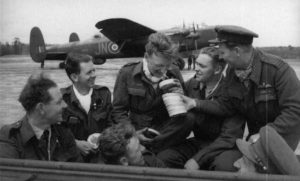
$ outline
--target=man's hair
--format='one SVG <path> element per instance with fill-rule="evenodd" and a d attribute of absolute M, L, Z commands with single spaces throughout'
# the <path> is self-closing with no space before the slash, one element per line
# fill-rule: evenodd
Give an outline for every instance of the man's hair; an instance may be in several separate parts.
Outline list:
<path fill-rule="evenodd" d="M 120 164 L 119 160 L 122 156 L 126 155 L 127 150 L 127 146 L 129 143 L 131 138 L 136 134 L 135 131 L 134 127 L 129 123 L 120 123 L 116 125 L 114 125 L 104 130 L 101 135 L 99 141 L 99 145 L 100 151 L 105 163 L 110 164 Z"/>
<path fill-rule="evenodd" d="M 176 57 L 177 55 L 178 50 L 178 46 L 175 45 L 169 37 L 162 33 L 154 33 L 149 36 L 147 44 L 145 46 L 146 53 L 149 55 L 160 53 L 161 54 L 164 56 L 171 57 Z"/>
<path fill-rule="evenodd" d="M 41 73 L 37 73 L 30 76 L 26 84 L 21 92 L 18 100 L 22 105 L 27 112 L 30 113 L 34 110 L 35 106 L 39 103 L 48 103 L 52 100 L 51 96 L 48 91 L 49 89 L 53 87 L 57 87 L 57 84 L 52 80 L 44 73 L 40 72 Z"/>
<path fill-rule="evenodd" d="M 226 64 L 224 60 L 219 58 L 219 53 L 218 48 L 214 47 L 210 46 L 212 47 L 205 47 L 200 50 L 200 54 L 205 54 L 212 58 L 212 60 L 214 64 L 218 64 L 222 66 L 223 68 L 225 65 Z"/>
<path fill-rule="evenodd" d="M 78 74 L 80 74 L 80 63 L 84 62 L 88 62 L 94 59 L 90 56 L 90 55 L 78 53 L 72 53 L 74 52 L 70 53 L 69 53 L 65 61 L 65 70 L 67 74 L 71 81 L 72 81 L 71 77 L 69 76 L 73 73 Z"/>

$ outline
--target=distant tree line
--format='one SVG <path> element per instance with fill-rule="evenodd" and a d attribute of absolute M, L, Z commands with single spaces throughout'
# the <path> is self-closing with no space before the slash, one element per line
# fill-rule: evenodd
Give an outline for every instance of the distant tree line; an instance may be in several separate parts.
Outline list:
<path fill-rule="evenodd" d="M 294 47 L 290 45 L 286 47 L 282 46 L 276 47 L 260 47 L 259 49 L 263 50 L 264 51 L 281 57 L 285 59 L 300 59 L 300 47 Z"/>
<path fill-rule="evenodd" d="M 29 45 L 27 44 L 22 43 L 19 38 L 16 37 L 11 43 L 7 42 L 3 43 L 4 42 L 0 42 L 0 56 L 9 55 L 28 55 L 29 53 Z"/>
<path fill-rule="evenodd" d="M 20 38 L 16 37 L 11 43 L 5 42 L 6 43 L 0 42 L 0 56 L 9 55 L 29 55 L 29 44 L 22 43 L 20 40 Z M 281 57 L 287 59 L 300 59 L 300 47 L 294 47 L 290 45 L 289 46 L 267 47 L 260 47 L 258 48 L 264 51 Z"/>

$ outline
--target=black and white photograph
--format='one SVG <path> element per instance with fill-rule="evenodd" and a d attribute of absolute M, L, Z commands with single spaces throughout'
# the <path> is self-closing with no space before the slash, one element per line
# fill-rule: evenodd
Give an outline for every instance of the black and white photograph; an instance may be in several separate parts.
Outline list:
<path fill-rule="evenodd" d="M 300 0 L 107 0 L 0 0 L 0 181 L 20 180 L 25 181 L 52 180 L 56 181 L 133 180 L 157 181 L 161 180 L 176 181 L 208 180 L 217 181 L 300 181 Z"/>

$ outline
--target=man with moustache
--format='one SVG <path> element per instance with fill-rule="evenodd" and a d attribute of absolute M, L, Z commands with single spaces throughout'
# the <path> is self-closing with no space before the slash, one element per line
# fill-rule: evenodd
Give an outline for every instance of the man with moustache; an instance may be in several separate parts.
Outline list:
<path fill-rule="evenodd" d="M 2 128 L 0 132 L 0 157 L 5 158 L 29 159 L 36 160 L 59 161 L 76 162 L 81 162 L 82 158 L 76 146 L 74 138 L 71 132 L 60 124 L 63 121 L 62 116 L 62 111 L 66 106 L 59 89 L 54 81 L 50 79 L 43 73 L 39 73 L 31 76 L 28 80 L 19 97 L 19 101 L 26 111 L 26 115 L 19 121 L 10 125 L 7 125 Z"/>
<path fill-rule="evenodd" d="M 219 115 L 231 115 L 237 112 L 242 115 L 247 121 L 249 132 L 247 140 L 254 144 L 258 140 L 260 136 L 259 132 L 260 128 L 267 125 L 273 128 L 279 135 L 283 137 L 292 150 L 295 150 L 299 142 L 300 136 L 300 83 L 293 69 L 279 57 L 266 53 L 252 46 L 253 38 L 259 36 L 255 33 L 242 27 L 228 25 L 216 27 L 217 39 L 211 42 L 219 45 L 220 58 L 223 58 L 229 65 L 224 82 L 226 93 L 213 101 L 197 100 L 183 97 L 188 109 L 196 109 L 203 112 Z"/>
<path fill-rule="evenodd" d="M 94 133 L 99 133 L 112 124 L 110 120 L 111 100 L 111 94 L 108 88 L 104 86 L 95 85 L 96 74 L 96 70 L 93 63 L 93 59 L 90 55 L 75 53 L 70 53 L 67 57 L 65 63 L 65 70 L 73 85 L 67 87 L 62 89 L 63 97 L 68 106 L 63 113 L 63 117 L 66 121 L 66 125 L 70 128 L 75 137 L 77 146 L 80 150 L 86 162 L 93 162 L 94 158 L 97 158 L 98 150 L 91 143 L 87 142 L 87 138 Z"/>

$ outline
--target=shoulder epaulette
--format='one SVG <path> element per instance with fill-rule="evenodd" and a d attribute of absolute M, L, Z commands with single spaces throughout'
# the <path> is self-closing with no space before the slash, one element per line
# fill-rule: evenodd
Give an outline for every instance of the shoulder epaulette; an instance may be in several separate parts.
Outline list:
<path fill-rule="evenodd" d="M 259 52 L 261 56 L 261 61 L 268 64 L 272 65 L 278 68 L 282 67 L 282 66 L 287 63 L 283 61 L 282 58 L 279 57 L 275 55 L 260 51 Z"/>
<path fill-rule="evenodd" d="M 141 62 L 142 61 L 139 61 L 135 62 L 131 62 L 124 65 L 122 66 L 125 67 L 135 65 Z"/>
<path fill-rule="evenodd" d="M 101 89 L 108 89 L 108 87 L 100 85 L 94 85 L 93 88 L 98 90 Z"/>

